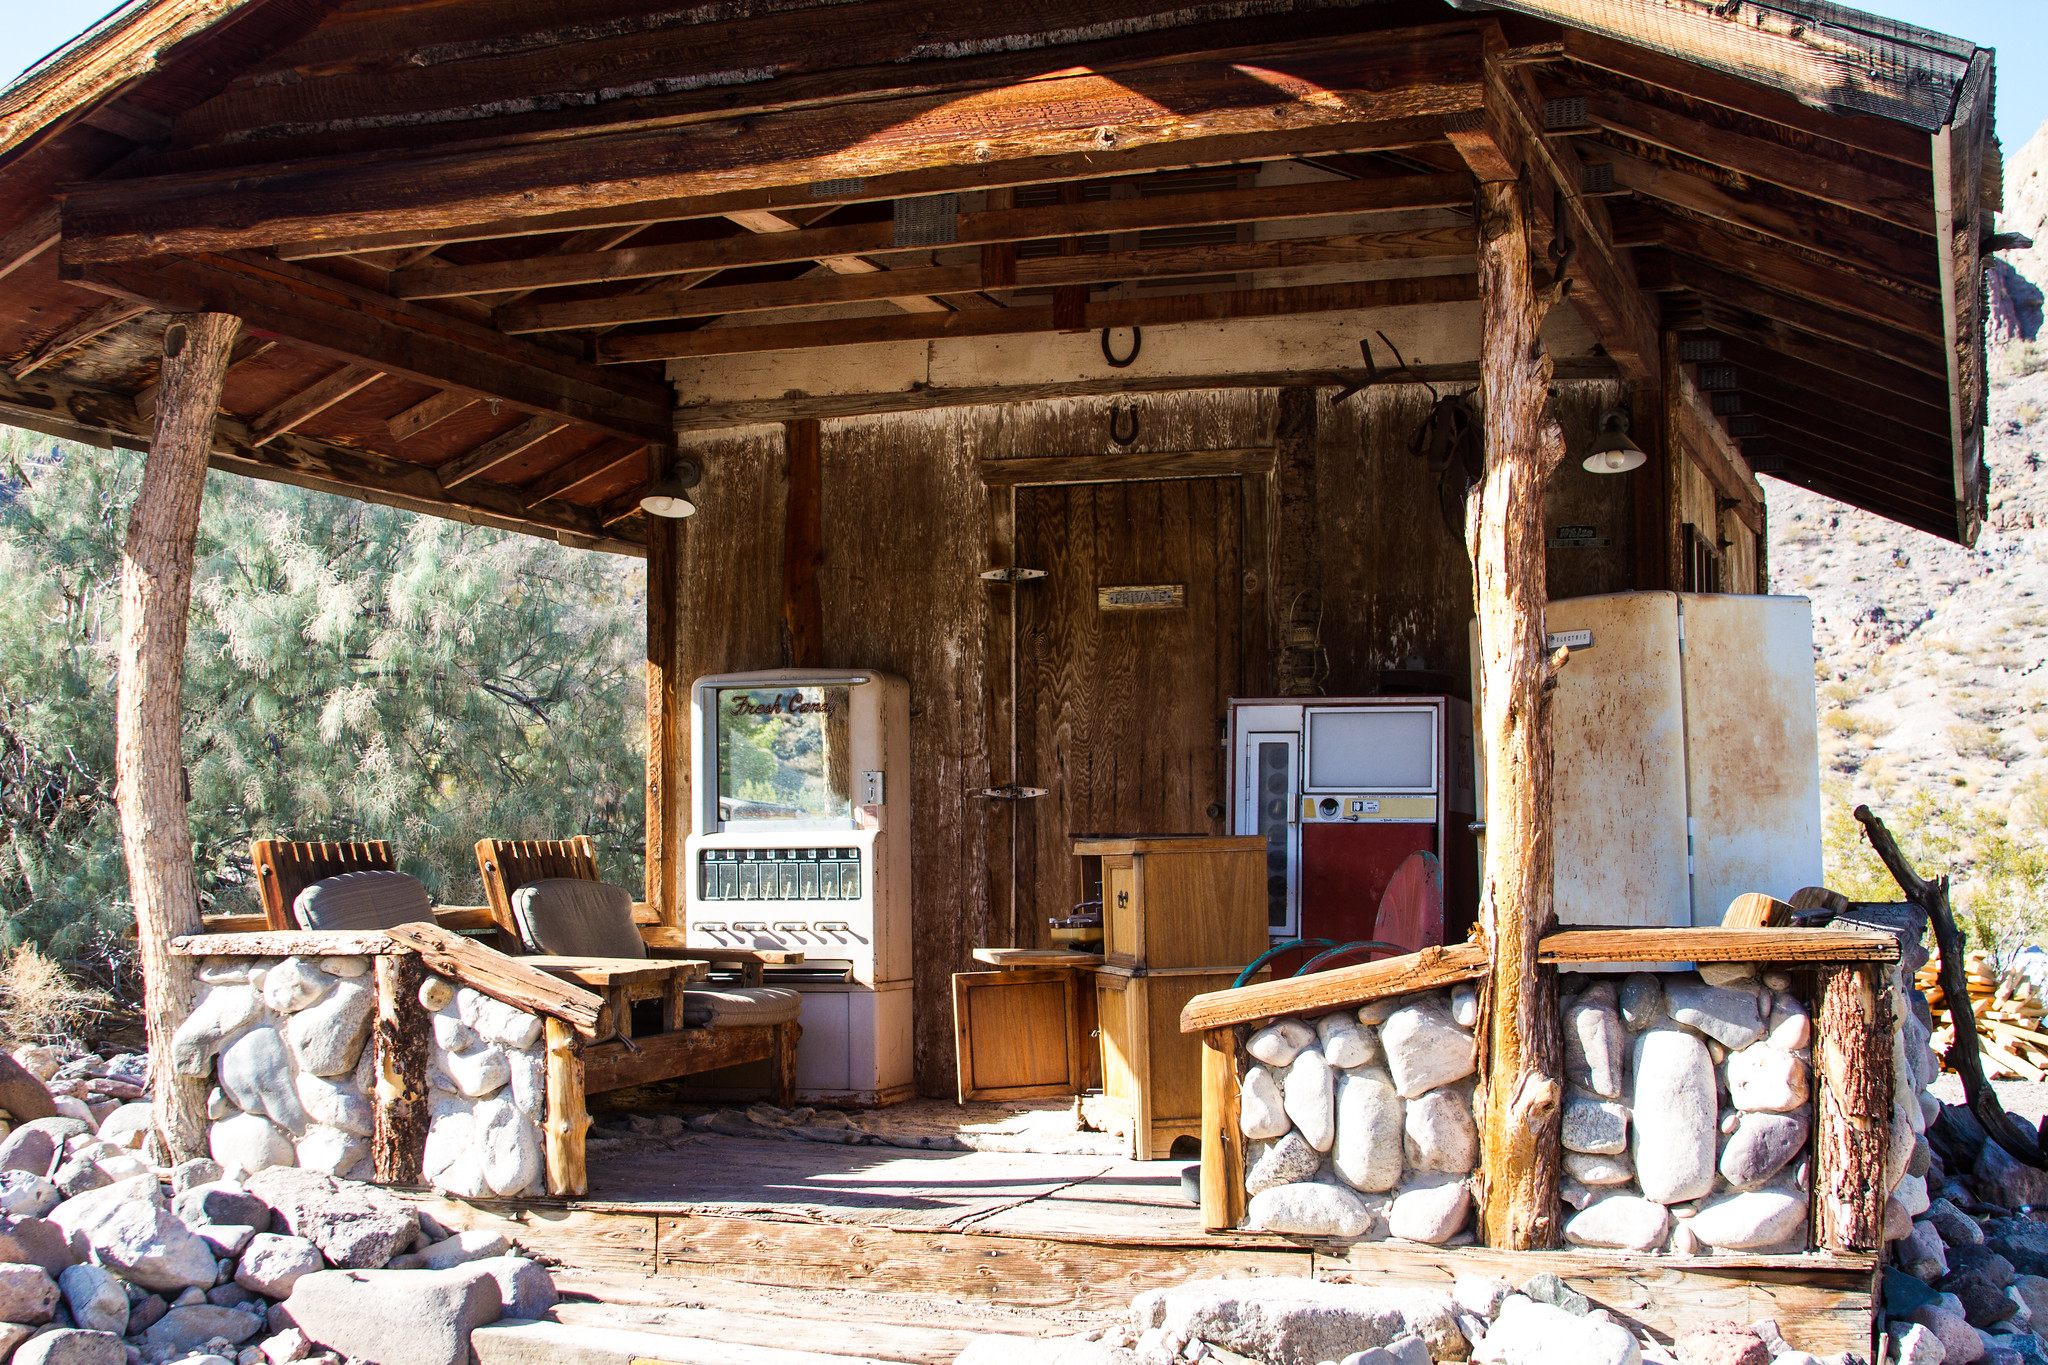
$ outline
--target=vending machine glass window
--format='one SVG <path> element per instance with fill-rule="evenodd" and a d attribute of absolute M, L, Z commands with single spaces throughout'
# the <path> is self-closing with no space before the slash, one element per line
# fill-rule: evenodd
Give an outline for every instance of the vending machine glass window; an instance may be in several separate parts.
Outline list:
<path fill-rule="evenodd" d="M 1294 842 L 1298 825 L 1295 819 L 1294 771 L 1297 740 L 1292 736 L 1258 736 L 1250 747 L 1254 769 L 1246 786 L 1255 807 L 1248 813 L 1252 829 L 1266 840 L 1266 878 L 1269 927 L 1278 934 L 1291 930 L 1297 860 L 1294 855 Z"/>
<path fill-rule="evenodd" d="M 1306 789 L 1312 791 L 1432 792 L 1437 788 L 1438 775 L 1436 735 L 1442 725 L 1436 708 L 1382 706 L 1334 710 L 1308 709 L 1307 714 L 1309 762 Z"/>
<path fill-rule="evenodd" d="M 852 780 L 849 738 L 849 689 L 843 685 L 716 688 L 719 815 L 726 826 L 760 823 L 821 828 L 852 828 Z"/>

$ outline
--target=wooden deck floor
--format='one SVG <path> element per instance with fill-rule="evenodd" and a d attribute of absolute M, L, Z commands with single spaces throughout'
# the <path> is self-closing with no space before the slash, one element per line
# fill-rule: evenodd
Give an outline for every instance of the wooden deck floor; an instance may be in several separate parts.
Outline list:
<path fill-rule="evenodd" d="M 1063 1332 L 1104 1325 L 1144 1289 L 1210 1276 L 1310 1276 L 1445 1287 L 1464 1270 L 1520 1281 L 1552 1269 L 1614 1314 L 1666 1340 L 1695 1320 L 1775 1318 L 1793 1346 L 1818 1354 L 1869 1349 L 1872 1261 L 1870 1257 L 1670 1258 L 1575 1252 L 1520 1254 L 1396 1243 L 1325 1247 L 1268 1235 L 1206 1232 L 1179 1190 L 1180 1161 L 1141 1163 L 1110 1157 L 974 1151 L 938 1152 L 692 1134 L 593 1159 L 590 1198 L 459 1202 L 423 1195 L 423 1204 L 450 1227 L 496 1227 L 562 1267 L 565 1288 L 645 1312 L 729 1310 L 735 1296 L 785 1296 L 764 1318 L 842 1314 L 865 1322 L 905 1324 L 936 1311 L 929 1325 L 950 1331 Z M 911 1333 L 900 1358 L 926 1361 L 954 1340 Z"/>

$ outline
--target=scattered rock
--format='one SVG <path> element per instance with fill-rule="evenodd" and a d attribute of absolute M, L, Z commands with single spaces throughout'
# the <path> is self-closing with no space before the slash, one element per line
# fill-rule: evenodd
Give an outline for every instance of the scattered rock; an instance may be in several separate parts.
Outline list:
<path fill-rule="evenodd" d="M 336 1128 L 353 1135 L 367 1137 L 372 1135 L 374 1124 L 374 1107 L 369 1097 L 356 1089 L 351 1080 L 339 1080 L 303 1069 L 296 1076 L 295 1087 L 302 1107 L 313 1123 Z"/>
<path fill-rule="evenodd" d="M 264 1201 L 236 1183 L 213 1182 L 189 1188 L 173 1197 L 173 1211 L 188 1224 L 246 1225 L 258 1231 L 269 1231 L 273 1211 Z"/>
<path fill-rule="evenodd" d="M 1490 1321 L 1497 1315 L 1504 1300 L 1515 1290 L 1507 1281 L 1462 1271 L 1455 1279 L 1452 1294 L 1457 1306 L 1486 1321 Z"/>
<path fill-rule="evenodd" d="M 1356 1192 L 1339 1185 L 1311 1181 L 1275 1186 L 1251 1196 L 1246 1214 L 1251 1225 L 1269 1231 L 1303 1236 L 1362 1237 L 1371 1231 L 1375 1219 L 1371 1208 Z"/>
<path fill-rule="evenodd" d="M 1985 1232 L 1976 1220 L 1963 1212 L 1950 1199 L 1940 1198 L 1931 1201 L 1926 1216 L 1949 1246 L 1983 1245 L 1986 1240 Z"/>
<path fill-rule="evenodd" d="M 1405 1099 L 1415 1099 L 1429 1091 L 1472 1074 L 1477 1061 L 1473 1033 L 1458 1026 L 1452 1018 L 1446 1000 L 1433 992 L 1393 1012 L 1380 1028 L 1380 1041 L 1397 1092 Z"/>
<path fill-rule="evenodd" d="M 72 1249 L 67 1230 L 48 1220 L 40 1218 L 17 1218 L 0 1222 L 0 1261 L 38 1266 L 54 1278 L 80 1258 Z"/>
<path fill-rule="evenodd" d="M 1907 1237 L 1894 1243 L 1893 1252 L 1897 1264 L 1908 1274 L 1924 1282 L 1931 1282 L 1945 1276 L 1949 1270 L 1946 1255 L 1946 1245 L 1932 1221 L 1922 1220 L 1914 1223 L 1912 1231 Z M 2043 1286 L 2048 1288 L 2048 1280 L 2043 1280 Z"/>
<path fill-rule="evenodd" d="M 2048 1171 L 2038 1170 L 2019 1162 L 1995 1143 L 1986 1141 L 1975 1164 L 1974 1181 L 1978 1195 L 1986 1202 L 2013 1209 L 2037 1205 L 2048 1205 Z M 1951 1357 L 1949 1365 L 1968 1365 Z M 1944 1112 L 1950 1115 L 1958 1111 L 1949 1106 Z"/>
<path fill-rule="evenodd" d="M 1519 1291 L 1524 1296 L 1538 1303 L 1547 1304 L 1578 1316 L 1587 1315 L 1591 1310 L 1591 1303 L 1585 1296 L 1569 1288 L 1555 1272 L 1540 1272 L 1524 1282 Z"/>
<path fill-rule="evenodd" d="M 208 1131 L 209 1150 L 215 1162 L 228 1171 L 245 1176 L 271 1168 L 290 1166 L 296 1163 L 296 1152 L 288 1134 L 261 1114 L 239 1113 L 212 1124 Z"/>
<path fill-rule="evenodd" d="M 45 1176 L 21 1170 L 0 1171 L 0 1216 L 11 1218 L 39 1218 L 62 1200 L 55 1184 Z"/>
<path fill-rule="evenodd" d="M 266 1318 L 255 1313 L 205 1302 L 171 1309 L 142 1334 L 150 1346 L 168 1357 L 194 1351 L 217 1338 L 238 1345 L 264 1330 Z"/>
<path fill-rule="evenodd" d="M 1763 1027 L 1754 990 L 1715 987 L 1686 976 L 1670 977 L 1665 986 L 1668 1013 L 1673 1020 L 1697 1031 L 1731 1049 L 1743 1049 L 1762 1035 Z M 1644 1074 L 1639 1065 L 1636 1074 L 1639 1078 Z"/>
<path fill-rule="evenodd" d="M 504 1316 L 535 1320 L 553 1309 L 559 1298 L 552 1277 L 545 1267 L 525 1257 L 514 1255 L 498 1255 L 469 1262 L 471 1270 L 488 1272 L 497 1281 Z"/>
<path fill-rule="evenodd" d="M 1948 1365 L 1968 1365 L 1982 1358 L 1985 1349 L 1978 1330 L 1970 1325 L 1961 1313 L 1947 1304 L 1937 1303 L 1920 1306 L 1908 1314 L 1894 1315 L 1895 1322 L 1901 1317 L 1925 1327 L 1939 1341 Z"/>
<path fill-rule="evenodd" d="M 1240 1129 L 1246 1137 L 1256 1140 L 1268 1140 L 1280 1137 L 1289 1131 L 1291 1125 L 1286 1113 L 1279 1086 L 1272 1072 L 1264 1067 L 1254 1066 L 1247 1071 L 1241 1084 L 1240 1097 Z"/>
<path fill-rule="evenodd" d="M 1771 1352 L 1756 1332 L 1731 1320 L 1700 1323 L 1680 1333 L 1674 1338 L 1673 1351 L 1680 1365 L 1771 1365 Z"/>
<path fill-rule="evenodd" d="M 1661 1204 L 1635 1196 L 1615 1195 L 1593 1203 L 1566 1223 L 1565 1236 L 1568 1241 L 1580 1245 L 1651 1251 L 1663 1246 L 1670 1223 L 1669 1211 Z"/>
<path fill-rule="evenodd" d="M 377 1268 L 413 1244 L 419 1233 L 419 1217 L 408 1203 L 374 1186 L 339 1181 L 332 1177 L 288 1168 L 274 1168 L 251 1177 L 247 1187 L 266 1202 L 291 1234 L 311 1240 L 331 1266 L 353 1269 Z"/>
<path fill-rule="evenodd" d="M 1517 1294 L 1505 1300 L 1497 1319 L 1472 1356 L 1477 1365 L 1640 1365 L 1641 1352 L 1633 1336 L 1620 1325 L 1573 1314 Z"/>
<path fill-rule="evenodd" d="M 130 1315 L 130 1305 L 126 1289 L 118 1278 L 104 1267 L 93 1265 L 75 1265 L 66 1268 L 59 1277 L 58 1283 L 74 1325 L 85 1330 L 110 1332 L 118 1336 L 127 1334 Z"/>
<path fill-rule="evenodd" d="M 1138 1295 L 1132 1306 L 1133 1321 L 1186 1341 L 1199 1340 L 1266 1365 L 1311 1365 L 1340 1360 L 1354 1352 L 1387 1346 L 1406 1335 L 1419 1335 L 1435 1359 L 1451 1359 L 1463 1354 L 1465 1343 L 1455 1324 L 1455 1306 L 1447 1292 L 1429 1289 L 1400 1289 L 1287 1278 L 1199 1279 Z"/>
<path fill-rule="evenodd" d="M 281 1299 L 287 1297 L 300 1277 L 326 1268 L 320 1252 L 311 1240 L 297 1236 L 283 1236 L 267 1233 L 254 1237 L 241 1258 L 233 1281 L 244 1288 L 271 1298 Z"/>
<path fill-rule="evenodd" d="M 59 1286 L 41 1267 L 27 1264 L 0 1264 L 0 1321 L 37 1326 L 50 1322 L 60 1298 Z"/>
<path fill-rule="evenodd" d="M 111 1333 L 76 1329 L 59 1329 L 31 1337 L 15 1351 L 11 1365 L 126 1365 L 126 1352 L 120 1337 Z"/>
<path fill-rule="evenodd" d="M 1632 1073 L 1635 1079 L 1632 1152 L 1639 1187 L 1646 1198 L 1668 1205 L 1697 1198 L 1711 1192 L 1716 1174 L 1716 1130 L 1718 1090 L 1713 1065 L 1703 1042 L 1693 1034 L 1666 1028 L 1640 1032 L 1634 1043 Z"/>
<path fill-rule="evenodd" d="M 0 1322 L 0 1363 L 9 1360 L 16 1347 L 35 1334 L 36 1329 L 20 1324 Z"/>
<path fill-rule="evenodd" d="M 172 1213 L 156 1202 L 115 1198 L 93 1209 L 72 1228 L 73 1236 L 82 1236 L 91 1248 L 95 1260 L 145 1289 L 174 1292 L 186 1287 L 208 1288 L 216 1282 L 218 1270 L 213 1250 Z"/>
<path fill-rule="evenodd" d="M 264 1359 L 271 1365 L 286 1365 L 305 1358 L 313 1350 L 302 1331 L 295 1327 L 290 1327 L 266 1338 L 260 1346 Z"/>
<path fill-rule="evenodd" d="M 376 1362 L 380 1365 L 467 1365 L 470 1331 L 498 1319 L 502 1303 L 496 1277 L 464 1268 L 439 1272 L 360 1270 L 330 1270 L 302 1276 L 284 1306 L 293 1324 L 310 1340 L 350 1358 Z"/>

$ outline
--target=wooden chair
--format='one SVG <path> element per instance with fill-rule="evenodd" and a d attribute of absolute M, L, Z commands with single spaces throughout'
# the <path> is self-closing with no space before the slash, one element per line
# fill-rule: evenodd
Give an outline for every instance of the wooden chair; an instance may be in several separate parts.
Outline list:
<path fill-rule="evenodd" d="M 255 916 L 219 916 L 207 920 L 208 931 L 227 932 L 246 930 L 294 931 L 299 928 L 292 908 L 299 894 L 313 883 L 349 872 L 398 870 L 388 841 L 328 843 L 257 839 L 251 844 L 251 862 L 255 869 L 263 924 L 243 923 Z M 455 930 L 491 927 L 495 920 L 481 907 L 438 906 L 433 907 L 437 924 Z"/>
<path fill-rule="evenodd" d="M 628 981 L 610 989 L 586 973 L 572 975 L 611 997 L 613 1024 L 634 1058 L 616 1068 L 589 1065 L 587 1087 L 592 1091 L 704 1072 L 762 1059 L 772 1062 L 770 1098 L 785 1109 L 795 1104 L 795 1051 L 802 1030 L 797 1022 L 685 1029 L 674 988 L 665 996 L 661 1033 L 633 1038 L 630 1006 L 636 994 Z M 511 899 L 522 886 L 551 877 L 599 882 L 594 846 L 586 835 L 557 841 L 478 840 L 475 849 L 491 913 L 510 952 L 522 951 Z M 680 930 L 657 923 L 650 907 L 636 901 L 633 914 L 653 967 L 661 960 L 678 958 L 740 968 L 743 989 L 761 987 L 766 964 L 802 961 L 802 953 L 780 953 L 690 946 Z M 542 958 L 547 969 L 570 975 L 568 962 Z"/>

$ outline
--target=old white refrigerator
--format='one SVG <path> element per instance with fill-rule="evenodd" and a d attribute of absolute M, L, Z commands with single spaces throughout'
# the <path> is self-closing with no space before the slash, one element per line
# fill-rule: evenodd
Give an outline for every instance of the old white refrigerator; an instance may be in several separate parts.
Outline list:
<path fill-rule="evenodd" d="M 1801 597 L 1634 592 L 1554 601 L 1546 609 L 1546 633 L 1573 648 L 1554 695 L 1555 899 L 1560 924 L 1585 926 L 1714 926 L 1737 896 L 1758 890 L 1784 899 L 1799 888 L 1822 883 L 1822 841 L 1811 605 Z"/>

